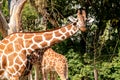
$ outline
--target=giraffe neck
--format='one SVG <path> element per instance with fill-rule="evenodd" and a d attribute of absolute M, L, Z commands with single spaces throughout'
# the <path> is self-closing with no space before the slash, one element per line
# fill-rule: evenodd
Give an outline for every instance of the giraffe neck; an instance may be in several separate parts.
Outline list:
<path fill-rule="evenodd" d="M 30 53 L 36 49 L 41 49 L 52 46 L 53 45 L 64 40 L 68 38 L 74 34 L 78 31 L 78 28 L 72 24 L 70 24 L 66 26 L 55 30 L 47 31 L 43 32 L 31 33 L 25 33 L 19 32 L 21 33 L 16 33 L 12 34 L 7 37 L 3 39 L 0 45 L 4 46 L 5 48 L 6 42 L 8 47 L 12 47 L 14 48 L 10 51 L 12 52 L 13 49 L 16 53 L 18 51 L 21 53 L 22 50 L 26 50 L 28 54 L 29 53 Z M 6 53 L 6 52 L 10 50 L 6 49 L 4 52 Z M 0 47 L 0 49 L 1 51 L 3 47 Z M 4 44 L 5 42 L 5 46 Z M 10 53 L 9 51 L 8 53 Z"/>
<path fill-rule="evenodd" d="M 49 47 L 64 40 L 68 38 L 74 34 L 79 30 L 77 27 L 72 24 L 69 25 L 64 27 L 54 30 L 44 32 L 38 33 L 34 33 L 30 35 L 33 35 L 31 43 L 27 42 L 30 43 L 25 45 L 27 46 L 26 49 L 28 46 L 28 44 L 32 51 L 32 48 L 34 50 L 38 48 L 44 48 Z M 26 36 L 27 37 L 31 34 L 27 33 L 29 34 L 26 33 L 24 37 Z M 26 41 L 29 39 L 25 38 Z"/>

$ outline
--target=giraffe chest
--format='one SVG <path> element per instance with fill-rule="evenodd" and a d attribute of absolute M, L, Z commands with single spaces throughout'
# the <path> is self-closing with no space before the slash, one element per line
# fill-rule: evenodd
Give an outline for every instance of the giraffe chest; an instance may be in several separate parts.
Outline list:
<path fill-rule="evenodd" d="M 3 54 L 2 56 L 0 52 L 0 78 L 4 77 L 4 73 L 5 69 L 7 63 L 6 58 Z"/>
<path fill-rule="evenodd" d="M 37 64 L 42 62 L 43 57 L 44 53 L 47 49 L 48 48 L 42 48 L 44 49 L 39 49 L 34 51 L 29 55 L 27 57 L 29 61 L 33 64 Z"/>

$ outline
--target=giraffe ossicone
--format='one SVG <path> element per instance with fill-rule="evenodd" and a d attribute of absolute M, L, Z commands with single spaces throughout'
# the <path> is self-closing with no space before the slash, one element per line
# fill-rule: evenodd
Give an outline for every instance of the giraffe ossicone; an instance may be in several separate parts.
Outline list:
<path fill-rule="evenodd" d="M 82 31 L 86 31 L 85 22 L 85 20 L 86 16 L 85 11 L 81 11 L 83 12 L 81 14 L 80 11 L 78 11 L 77 16 L 77 22 L 69 24 L 65 26 L 58 29 L 48 31 L 40 32 L 28 32 L 22 33 L 24 32 L 14 33 L 4 38 L 0 43 L 0 77 L 1 79 L 6 78 L 10 80 L 19 80 L 20 77 L 24 71 L 26 67 L 27 61 L 27 55 L 31 55 L 29 54 L 37 49 L 42 49 L 46 47 L 50 47 L 51 46 L 68 38 L 74 34 L 80 29 Z"/>

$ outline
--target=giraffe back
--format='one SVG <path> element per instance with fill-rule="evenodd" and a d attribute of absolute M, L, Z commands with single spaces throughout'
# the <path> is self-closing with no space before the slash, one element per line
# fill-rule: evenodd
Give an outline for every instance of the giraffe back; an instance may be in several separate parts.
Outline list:
<path fill-rule="evenodd" d="M 42 69 L 42 71 L 45 71 L 47 73 L 51 71 L 56 71 L 59 76 L 60 76 L 61 80 L 67 80 L 68 78 L 68 68 L 67 59 L 65 58 L 66 57 L 54 51 L 54 50 L 50 48 L 48 49 L 44 52 L 41 65 Z"/>

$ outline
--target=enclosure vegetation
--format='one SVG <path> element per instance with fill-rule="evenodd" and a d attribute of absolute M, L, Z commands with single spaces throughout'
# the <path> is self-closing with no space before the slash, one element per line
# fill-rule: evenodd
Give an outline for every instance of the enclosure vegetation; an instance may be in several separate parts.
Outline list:
<path fill-rule="evenodd" d="M 87 21 L 87 32 L 83 33 L 80 33 L 82 32 L 76 34 L 72 37 L 52 47 L 57 52 L 62 54 L 65 55 L 68 61 L 69 71 L 69 76 L 70 80 L 94 80 L 94 78 L 98 78 L 98 80 L 120 80 L 120 31 L 120 1 L 118 0 L 85 0 L 87 1 L 81 0 L 48 0 L 48 7 L 47 9 L 55 20 L 58 21 L 58 25 L 66 24 L 69 22 L 68 21 L 67 17 L 71 15 L 76 16 L 75 13 L 76 15 L 77 8 L 75 8 L 76 5 L 80 5 L 86 9 L 88 19 L 93 17 L 94 21 L 93 22 Z M 30 5 L 32 4 L 28 1 L 25 5 L 24 9 L 22 13 L 22 21 L 23 31 L 32 31 L 30 32 L 37 31 L 41 31 L 41 26 L 42 26 L 40 21 L 41 17 L 37 12 L 33 6 Z M 7 0 L 4 0 L 3 3 L 2 7 L 2 11 L 7 20 L 8 19 L 9 19 L 9 13 L 8 7 Z M 49 21 L 47 24 L 47 29 L 49 29 L 54 28 L 52 24 Z"/>

